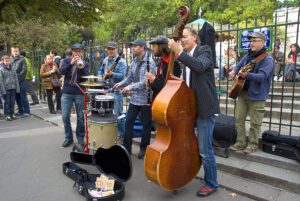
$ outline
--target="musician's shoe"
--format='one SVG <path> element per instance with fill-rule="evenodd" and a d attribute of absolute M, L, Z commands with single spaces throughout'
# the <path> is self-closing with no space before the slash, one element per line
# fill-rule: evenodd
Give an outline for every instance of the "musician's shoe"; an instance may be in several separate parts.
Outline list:
<path fill-rule="evenodd" d="M 145 155 L 145 149 L 140 149 L 140 152 L 138 154 L 138 159 L 143 159 Z"/>
<path fill-rule="evenodd" d="M 72 143 L 73 145 L 73 140 L 65 140 L 62 145 L 62 147 L 66 148 L 67 147 L 71 145 Z"/>
<path fill-rule="evenodd" d="M 245 146 L 243 146 L 237 143 L 235 143 L 235 144 L 229 147 L 229 149 L 235 151 L 244 150 L 245 148 Z"/>
<path fill-rule="evenodd" d="M 196 195 L 199 197 L 204 197 L 208 196 L 213 193 L 217 191 L 217 190 L 213 188 L 207 187 L 203 186 L 205 187 L 203 187 L 199 190 L 197 191 Z"/>
<path fill-rule="evenodd" d="M 247 146 L 243 151 L 244 153 L 249 154 L 253 153 L 257 148 L 256 148 L 252 146 Z"/>

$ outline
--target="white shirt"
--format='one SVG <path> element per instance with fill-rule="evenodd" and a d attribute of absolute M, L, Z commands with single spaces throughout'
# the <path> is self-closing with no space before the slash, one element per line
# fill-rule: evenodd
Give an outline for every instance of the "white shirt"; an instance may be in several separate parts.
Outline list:
<path fill-rule="evenodd" d="M 186 67 L 186 82 L 189 87 L 190 87 L 190 75 L 191 71 L 189 67 L 187 65 Z M 192 58 L 193 56 L 193 54 L 197 45 L 189 52 L 188 53 Z M 178 54 L 180 55 L 182 52 L 182 51 Z"/>

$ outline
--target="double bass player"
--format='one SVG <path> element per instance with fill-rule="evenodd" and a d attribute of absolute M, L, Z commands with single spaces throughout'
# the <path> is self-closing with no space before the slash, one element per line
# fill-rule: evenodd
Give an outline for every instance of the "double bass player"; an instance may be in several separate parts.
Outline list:
<path fill-rule="evenodd" d="M 187 84 L 196 94 L 197 112 L 197 120 L 196 120 L 199 151 L 204 169 L 204 186 L 197 191 L 197 196 L 204 197 L 209 195 L 217 191 L 218 187 L 216 162 L 212 145 L 212 138 L 214 126 L 217 114 L 220 112 L 214 79 L 214 65 L 211 48 L 208 45 L 200 46 L 197 32 L 193 29 L 186 27 L 183 31 L 183 37 L 181 40 L 181 44 L 174 41 L 173 39 L 169 40 L 169 47 L 178 56 L 178 60 L 184 64 L 183 76 Z"/>

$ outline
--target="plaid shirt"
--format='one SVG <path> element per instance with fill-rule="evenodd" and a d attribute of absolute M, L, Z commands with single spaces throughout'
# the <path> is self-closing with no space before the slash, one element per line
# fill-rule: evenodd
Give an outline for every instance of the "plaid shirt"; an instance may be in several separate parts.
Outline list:
<path fill-rule="evenodd" d="M 145 75 L 147 68 L 147 54 L 145 54 L 143 58 L 140 61 L 136 56 L 135 58 L 132 62 L 130 66 L 130 69 L 126 78 L 122 81 L 120 86 L 124 87 L 128 86 L 131 92 L 131 96 L 130 103 L 137 106 L 148 105 L 147 100 L 147 96 L 146 79 Z M 155 75 L 156 71 L 156 67 L 155 63 L 151 57 L 149 58 L 150 72 Z M 139 75 L 137 75 L 136 71 L 138 67 L 140 68 L 139 73 Z M 142 62 L 141 66 L 140 62 Z"/>

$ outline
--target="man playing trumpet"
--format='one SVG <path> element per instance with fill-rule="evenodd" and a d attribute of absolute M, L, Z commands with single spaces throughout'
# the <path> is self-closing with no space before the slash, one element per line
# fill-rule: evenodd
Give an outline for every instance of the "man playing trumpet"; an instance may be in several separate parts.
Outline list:
<path fill-rule="evenodd" d="M 83 147 L 84 141 L 85 132 L 84 123 L 84 112 L 83 114 L 84 106 L 84 96 L 81 92 L 79 88 L 79 82 L 85 81 L 80 77 L 89 75 L 89 64 L 85 61 L 82 60 L 82 50 L 83 48 L 81 44 L 77 43 L 71 46 L 72 52 L 72 58 L 65 58 L 62 63 L 60 70 L 59 68 L 60 75 L 64 75 L 64 82 L 62 90 L 61 107 L 62 105 L 62 117 L 64 125 L 65 133 L 65 140 L 62 145 L 62 147 L 66 147 L 70 146 L 73 142 L 73 137 L 71 125 L 70 121 L 70 117 L 71 109 L 74 102 L 76 110 L 77 118 L 76 136 L 79 144 Z M 81 62 L 83 63 L 81 67 Z"/>

